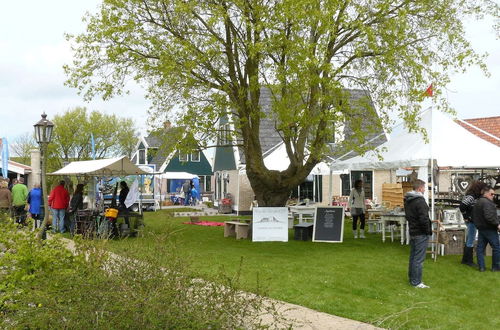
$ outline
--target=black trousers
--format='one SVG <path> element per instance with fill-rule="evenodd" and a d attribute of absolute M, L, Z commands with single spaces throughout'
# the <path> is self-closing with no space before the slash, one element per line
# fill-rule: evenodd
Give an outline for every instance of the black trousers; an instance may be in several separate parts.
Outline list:
<path fill-rule="evenodd" d="M 360 229 L 364 229 L 365 227 L 365 214 L 363 213 L 359 215 L 354 215 L 352 216 L 353 220 L 353 230 L 356 230 L 357 228 L 357 222 L 359 217 L 360 221 Z"/>

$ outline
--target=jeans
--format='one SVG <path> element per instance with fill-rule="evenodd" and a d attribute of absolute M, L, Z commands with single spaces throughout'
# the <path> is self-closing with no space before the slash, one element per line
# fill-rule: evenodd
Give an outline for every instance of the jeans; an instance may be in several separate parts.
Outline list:
<path fill-rule="evenodd" d="M 411 285 L 416 286 L 422 282 L 423 263 L 425 259 L 426 255 L 426 251 L 428 244 L 429 236 L 425 235 L 420 235 L 416 236 L 410 236 L 410 249 L 409 266 L 408 273 L 409 281 Z"/>
<path fill-rule="evenodd" d="M 366 214 L 362 213 L 359 215 L 354 215 L 352 216 L 353 220 L 353 230 L 356 230 L 357 228 L 357 224 L 358 216 L 360 219 L 360 229 L 364 229 L 365 227 L 365 215 Z"/>
<path fill-rule="evenodd" d="M 65 229 L 64 227 L 65 209 L 52 209 L 53 217 L 52 225 L 53 229 L 53 232 L 57 233 L 58 231 L 62 233 L 64 233 Z"/>
<path fill-rule="evenodd" d="M 190 205 L 191 192 L 187 192 L 185 193 L 185 197 L 184 204 L 185 206 Z"/>
<path fill-rule="evenodd" d="M 466 222 L 467 229 L 466 236 L 466 247 L 472 247 L 474 246 L 474 242 L 476 235 L 477 230 L 473 222 L 469 221 L 470 222 Z"/>
<path fill-rule="evenodd" d="M 477 254 L 478 264 L 480 269 L 485 269 L 485 263 L 484 256 L 486 245 L 489 243 L 492 248 L 492 269 L 496 270 L 500 269 L 500 246 L 499 235 L 497 231 L 492 229 L 479 229 L 478 240 Z"/>

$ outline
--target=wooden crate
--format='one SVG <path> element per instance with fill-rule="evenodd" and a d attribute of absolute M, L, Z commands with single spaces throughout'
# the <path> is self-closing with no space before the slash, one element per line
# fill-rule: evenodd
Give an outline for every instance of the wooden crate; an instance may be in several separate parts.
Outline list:
<path fill-rule="evenodd" d="M 412 185 L 412 183 L 408 182 L 402 182 L 402 183 L 403 194 L 407 194 L 406 193 L 413 190 Z"/>
<path fill-rule="evenodd" d="M 394 183 L 396 184 L 388 183 L 384 183 L 382 186 L 382 203 L 389 208 L 402 207 L 404 206 L 403 199 L 403 189 L 401 183 Z"/>
<path fill-rule="evenodd" d="M 463 250 L 465 239 L 465 229 L 460 229 L 454 230 L 449 229 L 440 232 L 439 243 L 446 245 L 444 251 L 446 255 L 459 255 L 463 254 Z"/>

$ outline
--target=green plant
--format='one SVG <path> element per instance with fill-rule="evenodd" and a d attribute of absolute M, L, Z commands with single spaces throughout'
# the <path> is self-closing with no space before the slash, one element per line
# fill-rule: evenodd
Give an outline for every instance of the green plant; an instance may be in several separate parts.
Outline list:
<path fill-rule="evenodd" d="M 63 240 L 59 235 L 40 243 L 32 232 L 21 230 L 10 224 L 0 224 L 0 246 L 3 255 L 0 259 L 1 276 L 0 281 L 0 328 L 31 328 L 39 329 L 58 328 L 107 329 L 142 328 L 178 328 L 183 329 L 234 328 L 262 328 L 256 315 L 264 312 L 273 314 L 272 308 L 262 303 L 262 297 L 243 295 L 239 289 L 239 272 L 232 276 L 222 273 L 218 273 L 219 282 L 208 282 L 193 279 L 189 274 L 189 265 L 175 254 L 176 248 L 167 242 L 170 233 L 148 237 L 152 243 L 144 252 L 148 255 L 162 254 L 169 264 L 162 267 L 156 258 L 144 258 L 140 261 L 133 258 L 136 254 L 133 250 L 127 258 L 112 256 L 106 249 L 108 242 L 83 240 L 76 236 L 74 254 L 65 247 L 70 240 Z"/>

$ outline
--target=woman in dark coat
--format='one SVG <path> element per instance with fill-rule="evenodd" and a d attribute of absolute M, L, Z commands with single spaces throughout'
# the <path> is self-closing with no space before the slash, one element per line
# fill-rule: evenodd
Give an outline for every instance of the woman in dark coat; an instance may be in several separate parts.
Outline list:
<path fill-rule="evenodd" d="M 74 233 L 74 229 L 76 220 L 76 216 L 77 210 L 83 209 L 83 191 L 84 185 L 82 184 L 78 184 L 72 197 L 70 203 L 70 208 L 69 212 L 70 218 L 70 231 L 73 235 Z"/>
<path fill-rule="evenodd" d="M 472 211 L 477 199 L 481 197 L 481 193 L 486 184 L 482 182 L 478 181 L 474 181 L 468 189 L 459 206 L 459 208 L 462 214 L 467 227 L 466 236 L 466 243 L 464 247 L 463 257 L 461 263 L 474 267 L 478 266 L 473 262 L 473 248 L 477 230 L 472 218 Z"/>
<path fill-rule="evenodd" d="M 129 192 L 129 188 L 126 182 L 125 181 L 121 181 L 120 184 L 120 188 L 121 188 L 119 196 L 119 208 L 122 209 L 127 209 L 125 205 L 125 201 Z"/>

